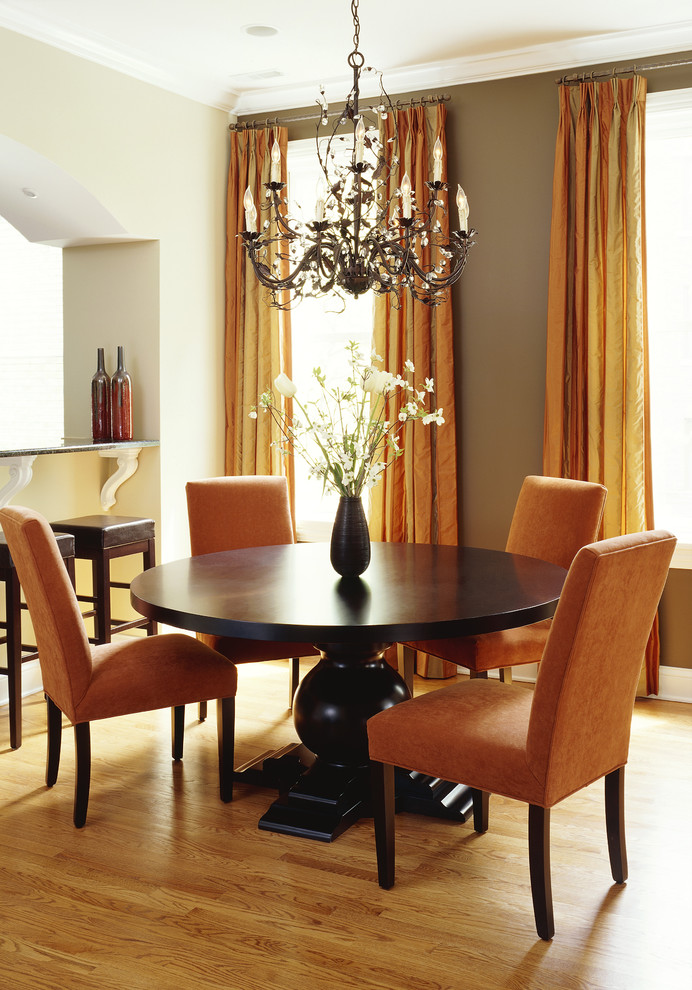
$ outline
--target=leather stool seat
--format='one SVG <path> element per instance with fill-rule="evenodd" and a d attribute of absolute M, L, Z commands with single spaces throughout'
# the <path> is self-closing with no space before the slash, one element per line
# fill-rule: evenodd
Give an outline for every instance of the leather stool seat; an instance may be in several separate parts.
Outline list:
<path fill-rule="evenodd" d="M 92 595 L 77 594 L 78 601 L 90 603 L 93 607 L 83 613 L 84 618 L 94 617 L 94 635 L 89 641 L 97 645 L 111 642 L 112 635 L 130 629 L 145 627 L 149 636 L 157 633 L 157 624 L 143 617 L 130 620 L 113 619 L 111 613 L 111 588 L 129 588 L 129 583 L 111 580 L 110 563 L 114 559 L 135 554 L 142 554 L 144 570 L 155 565 L 155 521 L 150 518 L 109 515 L 103 514 L 78 517 L 56 521 L 50 524 L 54 532 L 68 532 L 75 538 L 75 558 L 90 560 L 92 565 Z"/>
<path fill-rule="evenodd" d="M 27 645 L 22 642 L 21 612 L 27 607 L 21 600 L 21 589 L 18 577 L 5 537 L 0 532 L 0 581 L 4 581 L 5 591 L 5 619 L 0 621 L 0 629 L 4 630 L 4 635 L 0 635 L 0 645 L 4 644 L 6 648 L 6 667 L 0 667 L 0 673 L 8 678 L 9 719 L 10 727 L 10 745 L 13 750 L 21 747 L 22 735 L 21 700 L 22 696 L 22 664 L 37 659 L 38 655 L 35 645 Z M 73 585 L 75 578 L 75 539 L 71 534 L 55 533 L 57 544 Z"/>

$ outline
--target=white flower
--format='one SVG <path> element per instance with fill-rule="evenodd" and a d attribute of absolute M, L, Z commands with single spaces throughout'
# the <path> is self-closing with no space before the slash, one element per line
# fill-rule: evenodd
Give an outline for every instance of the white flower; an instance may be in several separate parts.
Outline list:
<path fill-rule="evenodd" d="M 286 374 L 282 372 L 278 375 L 274 381 L 274 385 L 279 393 L 286 398 L 291 398 L 297 393 L 297 387 Z"/>
<path fill-rule="evenodd" d="M 416 370 L 412 362 L 408 359 L 403 363 L 406 369 L 406 370 L 412 373 Z"/>
<path fill-rule="evenodd" d="M 365 392 L 381 395 L 385 394 L 392 387 L 393 376 L 388 372 L 371 368 L 364 371 L 363 388 Z"/>
<path fill-rule="evenodd" d="M 253 419 L 257 419 L 257 411 L 253 409 L 249 414 L 249 417 Z"/>
<path fill-rule="evenodd" d="M 434 383 L 432 379 L 426 377 L 425 382 L 425 388 L 427 392 L 432 392 L 434 389 Z"/>

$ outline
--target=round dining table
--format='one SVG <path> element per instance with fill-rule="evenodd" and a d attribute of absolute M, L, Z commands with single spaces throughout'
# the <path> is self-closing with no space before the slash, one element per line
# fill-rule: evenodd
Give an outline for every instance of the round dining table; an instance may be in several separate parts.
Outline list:
<path fill-rule="evenodd" d="M 488 549 L 417 544 L 373 543 L 370 567 L 360 578 L 340 578 L 330 565 L 328 543 L 308 543 L 243 549 L 188 558 L 156 566 L 137 575 L 131 583 L 131 603 L 142 615 L 179 628 L 241 639 L 314 643 L 321 659 L 303 678 L 294 697 L 293 716 L 303 755 L 290 782 L 260 821 L 260 828 L 330 841 L 368 811 L 369 775 L 366 722 L 370 716 L 411 696 L 401 676 L 383 657 L 391 643 L 471 635 L 533 623 L 553 615 L 567 573 L 562 567 L 534 558 Z M 402 789 L 401 804 L 430 814 L 439 782 L 408 780 Z M 447 817 L 455 816 L 448 790 L 436 809 Z M 462 821 L 471 801 L 466 797 Z"/>

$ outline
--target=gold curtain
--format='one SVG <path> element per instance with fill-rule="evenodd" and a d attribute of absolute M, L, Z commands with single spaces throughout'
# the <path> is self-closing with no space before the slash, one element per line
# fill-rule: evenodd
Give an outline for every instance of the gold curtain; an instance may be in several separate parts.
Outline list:
<path fill-rule="evenodd" d="M 548 307 L 547 363 L 543 474 L 600 482 L 609 489 L 602 531 L 605 538 L 653 527 L 651 476 L 644 202 L 644 136 L 646 79 L 637 77 L 559 87 L 560 112 L 554 172 Z M 658 691 L 659 644 L 656 623 L 646 652 L 646 693 Z"/>
<path fill-rule="evenodd" d="M 257 404 L 260 395 L 282 370 L 291 376 L 290 313 L 268 305 L 266 291 L 259 283 L 246 257 L 239 232 L 245 228 L 243 200 L 246 188 L 250 187 L 258 213 L 258 229 L 262 229 L 267 214 L 265 185 L 270 179 L 270 155 L 274 139 L 278 140 L 281 150 L 282 181 L 286 182 L 287 129 L 277 128 L 231 132 L 231 141 L 227 201 L 225 378 L 226 420 L 226 445 L 225 468 L 228 475 L 287 474 L 293 504 L 293 475 L 291 458 L 283 460 L 270 443 L 280 437 L 269 415 L 259 414 L 257 420 L 248 417 L 253 405 Z"/>
<path fill-rule="evenodd" d="M 457 465 L 455 411 L 455 388 L 452 307 L 450 296 L 437 307 L 429 307 L 403 294 L 399 309 L 395 307 L 389 295 L 376 295 L 374 310 L 374 350 L 383 357 L 386 370 L 411 378 L 403 366 L 408 358 L 415 366 L 414 380 L 417 385 L 427 377 L 433 378 L 435 389 L 430 405 L 443 408 L 444 426 L 424 426 L 419 422 L 407 424 L 403 455 L 391 464 L 371 493 L 370 530 L 373 540 L 457 545 Z M 432 147 L 439 134 L 443 147 L 443 171 L 446 167 L 445 107 L 441 104 L 433 108 L 416 108 L 398 111 L 381 122 L 381 139 L 390 156 L 398 153 L 399 165 L 392 172 L 388 194 L 392 195 L 407 171 L 419 206 L 424 207 L 429 194 L 424 182 L 432 175 Z M 424 676 L 450 676 L 457 672 L 453 664 L 418 653 L 417 670 Z M 449 221 L 446 215 L 442 221 L 444 233 L 449 234 Z"/>

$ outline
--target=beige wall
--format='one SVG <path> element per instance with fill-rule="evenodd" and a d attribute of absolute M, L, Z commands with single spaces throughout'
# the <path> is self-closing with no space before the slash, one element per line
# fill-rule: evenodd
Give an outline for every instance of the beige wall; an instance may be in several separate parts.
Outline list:
<path fill-rule="evenodd" d="M 153 515 L 159 523 L 160 552 L 165 559 L 186 554 L 188 548 L 184 488 L 187 479 L 223 472 L 223 267 L 225 236 L 225 178 L 227 163 L 226 114 L 4 30 L 0 32 L 0 132 L 40 153 L 72 175 L 107 208 L 134 238 L 150 238 L 149 242 L 65 250 L 66 408 L 71 423 L 88 424 L 89 380 L 95 367 L 96 346 L 105 346 L 112 372 L 117 344 L 124 344 L 133 382 L 136 429 L 161 440 L 161 448 L 142 451 L 140 471 L 119 490 L 115 513 Z M 92 454 L 39 457 L 34 466 L 34 479 L 21 498 L 50 516 L 101 511 L 98 495 L 109 464 Z"/>

